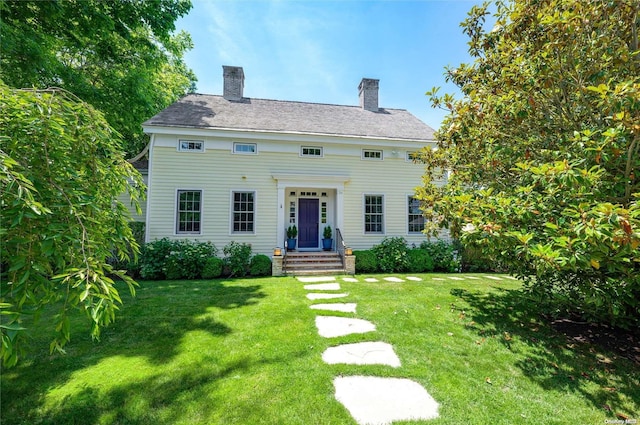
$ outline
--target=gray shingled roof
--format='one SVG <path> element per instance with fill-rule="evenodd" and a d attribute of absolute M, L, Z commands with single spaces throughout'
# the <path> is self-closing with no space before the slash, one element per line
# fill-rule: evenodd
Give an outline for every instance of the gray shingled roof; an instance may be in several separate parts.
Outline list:
<path fill-rule="evenodd" d="M 424 141 L 433 139 L 433 129 L 405 110 L 381 108 L 378 112 L 367 111 L 357 106 L 350 106 L 247 98 L 237 101 L 231 101 L 217 95 L 188 94 L 145 122 L 143 126 L 180 127 L 206 129 L 229 129 L 331 135 L 362 136 L 366 137 Z"/>

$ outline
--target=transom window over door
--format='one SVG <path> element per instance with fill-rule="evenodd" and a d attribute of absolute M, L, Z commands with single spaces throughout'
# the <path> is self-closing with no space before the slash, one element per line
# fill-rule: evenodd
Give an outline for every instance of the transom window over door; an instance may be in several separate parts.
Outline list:
<path fill-rule="evenodd" d="M 408 214 L 407 218 L 408 222 L 408 233 L 421 233 L 424 229 L 425 219 L 420 208 L 420 201 L 412 196 L 408 196 Z"/>
<path fill-rule="evenodd" d="M 255 228 L 255 192 L 233 192 L 232 195 L 233 200 L 232 225 L 232 229 L 233 233 L 253 233 Z"/>
<path fill-rule="evenodd" d="M 364 195 L 364 229 L 365 233 L 383 233 L 384 212 L 383 203 L 384 198 L 383 195 Z"/>
<path fill-rule="evenodd" d="M 201 224 L 202 190 L 178 190 L 177 197 L 176 233 L 182 233 L 199 234 L 201 230 Z"/>

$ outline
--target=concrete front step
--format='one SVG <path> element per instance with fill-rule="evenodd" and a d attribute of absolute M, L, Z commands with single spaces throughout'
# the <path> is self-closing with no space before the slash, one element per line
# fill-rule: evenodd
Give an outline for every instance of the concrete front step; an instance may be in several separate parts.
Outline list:
<path fill-rule="evenodd" d="M 344 267 L 341 259 L 338 253 L 334 252 L 288 252 L 285 258 L 283 266 L 283 270 L 286 274 L 293 275 L 315 275 L 344 273 Z"/>
<path fill-rule="evenodd" d="M 342 268 L 338 269 L 314 269 L 300 270 L 284 269 L 286 275 L 299 276 L 327 275 L 344 274 L 346 271 Z"/>

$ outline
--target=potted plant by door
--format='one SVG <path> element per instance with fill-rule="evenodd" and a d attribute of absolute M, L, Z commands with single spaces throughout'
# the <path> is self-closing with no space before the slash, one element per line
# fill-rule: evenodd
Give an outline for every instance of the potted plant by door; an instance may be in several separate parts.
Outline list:
<path fill-rule="evenodd" d="M 295 250 L 296 246 L 296 239 L 298 232 L 297 227 L 294 225 L 288 227 L 286 232 L 287 236 L 287 250 Z"/>
<path fill-rule="evenodd" d="M 333 242 L 332 235 L 332 230 L 330 226 L 326 226 L 324 229 L 323 233 L 323 237 L 322 241 L 323 245 L 323 250 L 328 251 L 332 249 Z"/>

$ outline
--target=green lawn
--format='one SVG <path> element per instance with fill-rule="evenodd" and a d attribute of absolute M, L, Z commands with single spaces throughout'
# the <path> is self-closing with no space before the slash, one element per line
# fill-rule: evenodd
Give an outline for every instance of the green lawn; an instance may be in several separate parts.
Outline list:
<path fill-rule="evenodd" d="M 126 297 L 116 323 L 104 331 L 100 342 L 92 342 L 84 322 L 74 334 L 65 355 L 48 356 L 48 337 L 34 331 L 31 347 L 34 351 L 17 368 L 1 371 L 1 424 L 349 424 L 354 423 L 347 411 L 333 398 L 333 377 L 359 374 L 410 378 L 420 383 L 440 404 L 440 417 L 429 424 L 601 424 L 619 414 L 640 420 L 640 368 L 626 360 L 588 346 L 571 344 L 537 320 L 532 303 L 527 302 L 516 281 L 487 279 L 454 281 L 443 275 L 427 274 L 422 282 L 381 283 L 356 283 L 340 282 L 349 298 L 327 302 L 357 302 L 358 314 L 322 313 L 309 309 L 303 284 L 292 278 L 272 278 L 202 281 L 141 282 L 136 298 Z M 402 363 L 402 367 L 329 365 L 323 363 L 320 356 L 327 347 L 341 343 L 379 340 L 392 343 Z M 377 332 L 326 340 L 318 335 L 314 323 L 316 313 L 368 319 L 377 325 Z"/>

